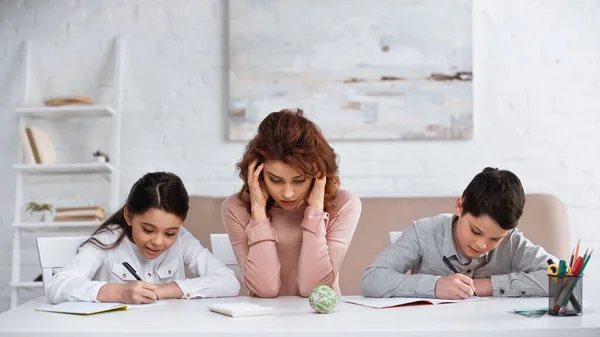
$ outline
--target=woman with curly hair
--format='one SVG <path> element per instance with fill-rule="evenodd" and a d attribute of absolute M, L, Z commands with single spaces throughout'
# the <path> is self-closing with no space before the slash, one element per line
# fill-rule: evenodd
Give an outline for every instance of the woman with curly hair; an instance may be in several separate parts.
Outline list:
<path fill-rule="evenodd" d="M 339 294 L 338 274 L 358 222 L 361 211 L 361 203 L 358 197 L 348 191 L 340 189 L 336 154 L 316 125 L 304 117 L 302 110 L 286 110 L 270 113 L 259 126 L 257 135 L 248 144 L 242 159 L 237 165 L 240 177 L 244 183 L 241 191 L 225 200 L 222 206 L 222 217 L 237 260 L 242 270 L 244 283 L 252 295 L 263 297 L 290 296 L 308 296 L 316 286 L 325 285 L 332 287 Z"/>

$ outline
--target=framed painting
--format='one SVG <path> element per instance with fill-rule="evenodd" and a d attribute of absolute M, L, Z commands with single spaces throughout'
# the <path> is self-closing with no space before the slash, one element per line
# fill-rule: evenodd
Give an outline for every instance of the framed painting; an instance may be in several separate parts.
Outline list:
<path fill-rule="evenodd" d="M 231 141 L 244 141 L 253 138 L 259 124 L 268 113 L 286 108 L 301 108 L 309 118 L 320 126 L 328 140 L 410 140 L 433 139 L 471 139 L 473 134 L 472 74 L 472 0 L 439 1 L 435 0 L 306 0 L 300 1 L 278 0 L 229 0 L 229 81 L 228 136 Z"/>

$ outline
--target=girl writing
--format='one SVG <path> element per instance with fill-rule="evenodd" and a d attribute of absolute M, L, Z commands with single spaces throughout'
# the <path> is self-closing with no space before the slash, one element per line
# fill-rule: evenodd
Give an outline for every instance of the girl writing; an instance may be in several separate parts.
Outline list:
<path fill-rule="evenodd" d="M 67 301 L 118 302 L 133 304 L 145 304 L 159 299 L 238 296 L 240 286 L 233 272 L 218 260 L 181 226 L 187 215 L 189 198 L 181 178 L 171 173 L 158 172 L 146 174 L 134 184 L 124 206 L 102 224 L 87 241 L 82 244 L 72 263 L 57 273 L 49 283 L 46 296 L 51 304 Z M 185 268 L 198 277 L 186 279 Z M 125 262 L 134 270 L 127 268 Z"/>

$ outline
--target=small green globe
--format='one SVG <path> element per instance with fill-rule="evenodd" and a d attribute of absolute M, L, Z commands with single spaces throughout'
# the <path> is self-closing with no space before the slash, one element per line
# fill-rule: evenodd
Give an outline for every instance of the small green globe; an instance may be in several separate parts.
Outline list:
<path fill-rule="evenodd" d="M 335 291 L 331 287 L 321 285 L 314 288 L 309 297 L 309 302 L 313 310 L 319 313 L 328 313 L 334 310 L 337 302 L 337 296 Z"/>

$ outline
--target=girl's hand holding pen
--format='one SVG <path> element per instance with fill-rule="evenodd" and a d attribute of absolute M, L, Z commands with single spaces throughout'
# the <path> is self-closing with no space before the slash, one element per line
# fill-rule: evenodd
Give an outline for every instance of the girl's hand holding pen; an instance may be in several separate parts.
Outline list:
<path fill-rule="evenodd" d="M 134 281 L 136 282 L 122 283 L 108 283 L 102 286 L 99 291 L 96 299 L 101 302 L 117 302 L 129 304 L 147 304 L 157 300 L 157 286 L 148 282 L 140 281 Z"/>
<path fill-rule="evenodd" d="M 147 304 L 157 300 L 157 286 L 154 284 L 142 281 L 137 281 L 135 282 L 130 282 L 122 285 L 121 294 L 121 298 L 120 302 L 124 303 L 133 304 Z"/>
<path fill-rule="evenodd" d="M 122 265 L 139 281 L 134 283 L 144 283 L 141 285 L 142 289 L 151 290 L 154 292 L 154 298 L 152 301 L 158 300 L 158 286 L 150 283 L 144 282 L 142 282 L 142 280 L 133 267 L 127 262 L 123 262 Z M 140 299 L 140 295 L 142 295 L 145 297 L 141 300 L 145 300 L 148 298 L 145 291 L 136 291 L 140 294 L 138 296 L 134 296 L 139 300 Z M 127 302 L 122 301 L 120 302 L 126 303 L 130 303 L 137 304 L 138 302 Z M 140 302 L 138 303 L 150 303 L 151 301 L 149 302 Z"/>

